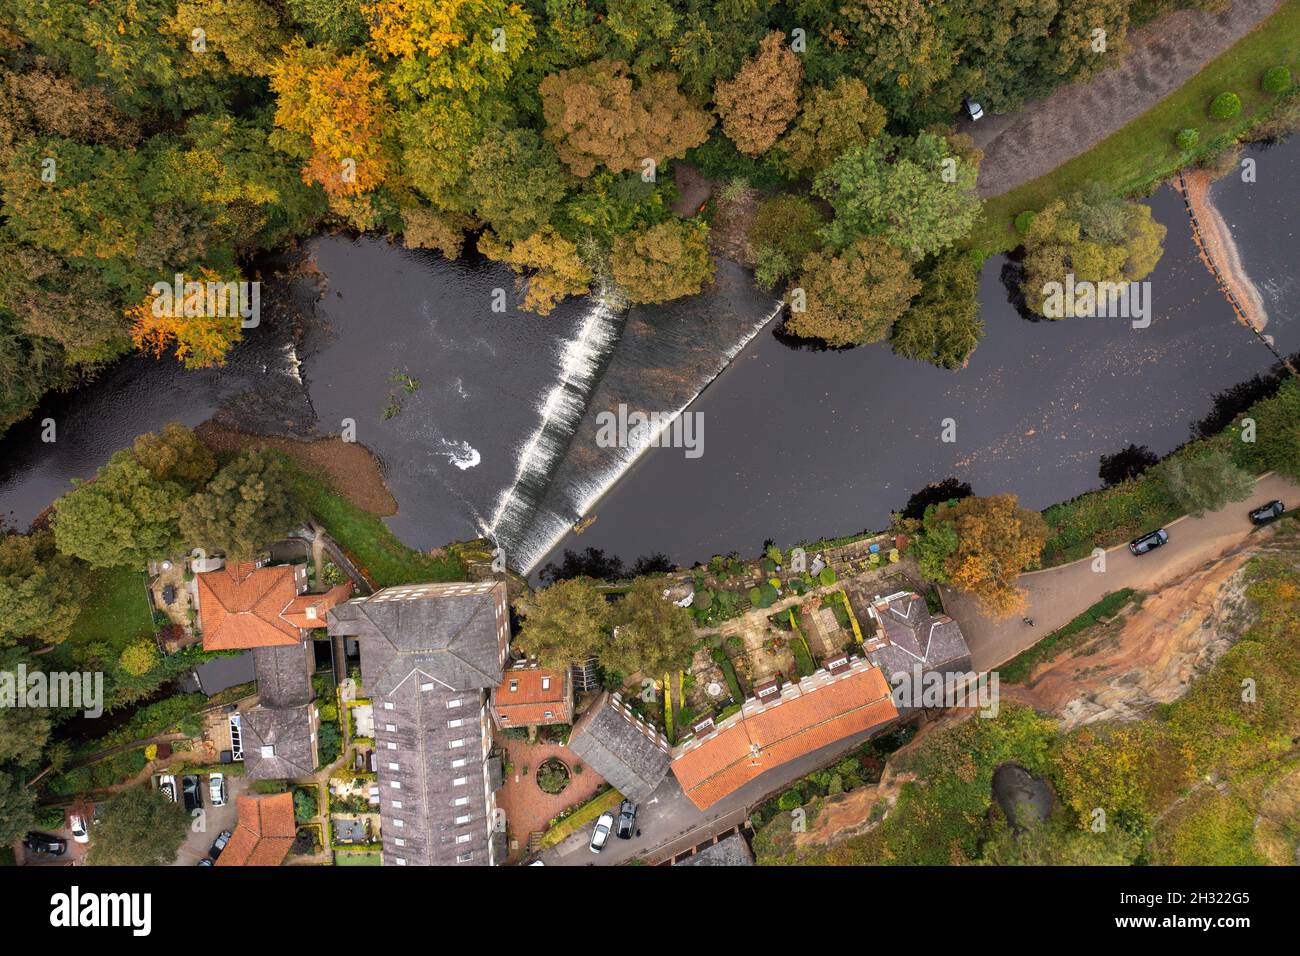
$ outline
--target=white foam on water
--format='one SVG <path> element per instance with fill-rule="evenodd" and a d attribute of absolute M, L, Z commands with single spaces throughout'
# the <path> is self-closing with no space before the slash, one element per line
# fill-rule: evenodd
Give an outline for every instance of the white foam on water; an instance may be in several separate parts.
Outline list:
<path fill-rule="evenodd" d="M 645 440 L 635 447 L 614 449 L 619 459 L 602 472 L 573 489 L 574 514 L 562 516 L 549 512 L 535 516 L 528 537 L 523 541 L 515 543 L 511 562 L 528 574 L 570 531 L 575 521 L 581 520 L 596 503 L 612 488 L 647 449 L 656 445 L 656 441 L 685 410 L 689 408 L 704 390 L 761 331 L 784 310 L 784 301 L 777 301 L 769 313 L 757 321 L 720 359 L 717 369 L 702 383 L 693 396 L 670 416 L 663 416 L 659 431 L 642 436 Z"/>

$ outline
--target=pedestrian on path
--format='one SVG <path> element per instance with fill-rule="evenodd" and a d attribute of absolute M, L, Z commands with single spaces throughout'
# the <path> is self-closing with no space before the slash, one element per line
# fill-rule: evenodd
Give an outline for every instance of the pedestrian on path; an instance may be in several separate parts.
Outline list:
<path fill-rule="evenodd" d="M 1034 622 L 1032 618 L 1027 617 L 1023 618 L 1023 622 L 1032 628 L 1034 626 Z"/>

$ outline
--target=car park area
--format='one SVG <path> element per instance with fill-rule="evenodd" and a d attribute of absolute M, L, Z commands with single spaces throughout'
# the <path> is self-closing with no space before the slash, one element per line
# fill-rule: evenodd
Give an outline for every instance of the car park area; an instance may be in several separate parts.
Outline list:
<path fill-rule="evenodd" d="M 202 826 L 194 823 L 179 851 L 174 866 L 196 866 L 204 859 L 209 858 L 209 852 L 221 833 L 234 830 L 236 819 L 236 797 L 249 792 L 248 782 L 242 774 L 224 773 L 223 777 L 226 799 L 224 804 L 216 805 L 213 799 L 210 774 L 199 775 L 197 788 L 202 800 L 201 812 Z"/>

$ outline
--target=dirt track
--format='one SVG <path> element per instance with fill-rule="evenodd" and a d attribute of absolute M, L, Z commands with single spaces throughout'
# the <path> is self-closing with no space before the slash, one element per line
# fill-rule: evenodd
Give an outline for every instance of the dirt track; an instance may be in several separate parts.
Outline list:
<path fill-rule="evenodd" d="M 1121 63 L 1086 82 L 1062 86 L 1045 99 L 1029 102 L 1020 112 L 987 117 L 977 123 L 960 125 L 984 152 L 977 192 L 984 198 L 997 196 L 1045 174 L 1100 142 L 1181 86 L 1281 5 L 1281 0 L 1237 0 L 1226 10 L 1218 14 L 1201 11 L 1179 11 L 1128 34 L 1128 52 Z"/>

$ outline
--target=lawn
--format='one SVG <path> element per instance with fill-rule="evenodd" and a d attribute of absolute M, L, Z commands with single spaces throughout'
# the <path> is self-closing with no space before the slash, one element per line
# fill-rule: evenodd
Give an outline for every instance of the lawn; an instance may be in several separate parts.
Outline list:
<path fill-rule="evenodd" d="M 456 555 L 432 556 L 412 549 L 403 544 L 379 518 L 362 510 L 334 491 L 324 478 L 307 473 L 286 457 L 287 463 L 294 477 L 296 495 L 358 565 L 381 587 L 414 582 L 464 581 L 466 570 L 463 563 Z"/>
<path fill-rule="evenodd" d="M 1300 35 L 1300 3 L 1286 3 L 1261 25 L 1214 60 L 1186 84 L 1102 142 L 1048 174 L 986 202 L 982 216 L 967 243 L 986 254 L 1009 251 L 1021 243 L 1011 221 L 1020 211 L 1040 209 L 1056 198 L 1067 195 L 1091 181 L 1101 181 L 1123 194 L 1142 194 L 1187 163 L 1214 153 L 1227 139 L 1236 140 L 1279 99 L 1277 95 L 1264 92 L 1259 85 L 1263 72 L 1272 67 L 1285 64 L 1299 80 L 1296 37 Z M 1210 101 L 1224 90 L 1234 92 L 1241 98 L 1242 112 L 1228 120 L 1213 120 L 1208 113 Z M 1200 131 L 1200 143 L 1192 155 L 1184 154 L 1175 147 L 1174 138 L 1185 127 Z"/>
<path fill-rule="evenodd" d="M 381 866 L 381 855 L 378 851 L 356 852 L 337 852 L 333 853 L 335 866 Z"/>
<path fill-rule="evenodd" d="M 120 651 L 137 638 L 151 635 L 154 629 L 151 610 L 146 593 L 144 572 L 129 567 L 102 569 L 86 569 L 82 582 L 84 594 L 80 613 L 68 639 L 68 644 L 83 645 L 93 642 L 105 642 Z"/>

